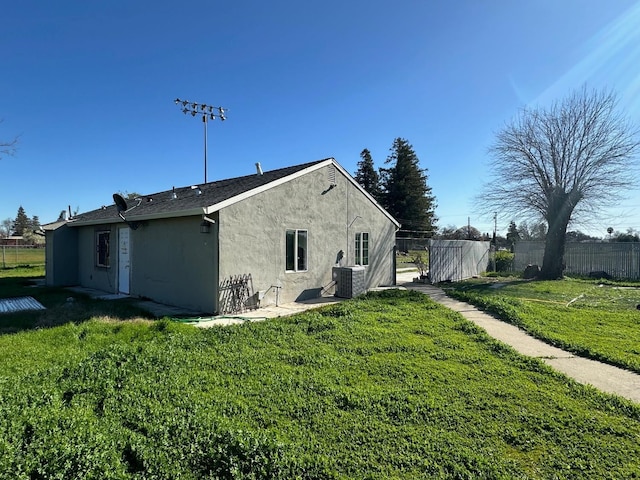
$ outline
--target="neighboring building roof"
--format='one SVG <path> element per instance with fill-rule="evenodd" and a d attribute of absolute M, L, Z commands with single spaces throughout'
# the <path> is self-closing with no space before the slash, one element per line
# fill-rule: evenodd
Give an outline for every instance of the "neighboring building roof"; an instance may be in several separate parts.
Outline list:
<path fill-rule="evenodd" d="M 400 225 L 332 158 L 328 158 L 312 162 L 251 175 L 184 187 L 178 187 L 165 191 L 143 196 L 137 199 L 127 201 L 127 211 L 123 212 L 127 220 L 132 222 L 153 219 L 210 214 L 221 209 L 317 169 L 333 164 L 394 223 Z M 92 211 L 76 215 L 66 223 L 70 226 L 92 225 L 121 222 L 116 205 L 112 204 Z"/>
<path fill-rule="evenodd" d="M 41 225 L 42 229 L 45 231 L 52 231 L 57 229 L 66 224 L 68 222 L 65 220 L 58 220 L 60 221 L 52 222 L 47 224 Z"/>

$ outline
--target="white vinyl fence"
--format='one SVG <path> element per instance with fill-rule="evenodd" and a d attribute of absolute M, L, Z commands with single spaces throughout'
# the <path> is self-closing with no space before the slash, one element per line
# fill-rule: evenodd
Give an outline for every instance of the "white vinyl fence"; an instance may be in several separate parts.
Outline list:
<path fill-rule="evenodd" d="M 482 272 L 486 271 L 490 260 L 490 242 L 462 240 L 432 240 L 429 241 L 429 280 L 433 283 L 439 283 L 445 281 L 459 281 L 479 275 Z"/>
<path fill-rule="evenodd" d="M 596 243 L 566 243 L 564 261 L 565 267 L 564 274 L 587 275 L 591 272 L 605 272 L 613 278 L 635 280 L 640 278 L 640 242 L 600 242 Z M 520 241 L 515 243 L 513 267 L 514 271 L 523 271 L 528 264 L 542 265 L 544 250 L 544 242 Z"/>

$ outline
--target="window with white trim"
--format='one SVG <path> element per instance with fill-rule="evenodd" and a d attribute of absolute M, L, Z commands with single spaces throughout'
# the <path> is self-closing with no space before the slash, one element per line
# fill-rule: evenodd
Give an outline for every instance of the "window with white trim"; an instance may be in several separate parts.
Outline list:
<path fill-rule="evenodd" d="M 369 265 L 369 232 L 359 232 L 355 234 L 355 264 L 364 266 Z"/>
<path fill-rule="evenodd" d="M 96 266 L 101 267 L 110 267 L 110 231 L 96 231 Z"/>
<path fill-rule="evenodd" d="M 308 235 L 307 230 L 286 230 L 286 271 L 307 271 L 307 257 Z"/>

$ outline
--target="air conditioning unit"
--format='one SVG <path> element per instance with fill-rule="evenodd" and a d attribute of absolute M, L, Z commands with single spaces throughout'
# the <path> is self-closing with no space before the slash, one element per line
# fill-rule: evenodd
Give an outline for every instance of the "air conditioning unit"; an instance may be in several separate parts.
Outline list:
<path fill-rule="evenodd" d="M 333 280 L 336 282 L 336 287 L 335 296 L 343 298 L 352 298 L 366 292 L 365 271 L 365 267 L 361 266 L 349 266 L 347 267 L 334 267 L 332 273 Z"/>

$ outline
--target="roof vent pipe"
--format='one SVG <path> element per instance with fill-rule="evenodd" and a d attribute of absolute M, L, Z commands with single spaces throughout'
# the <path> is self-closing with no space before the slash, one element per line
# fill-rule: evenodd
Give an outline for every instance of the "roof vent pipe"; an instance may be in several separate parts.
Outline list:
<path fill-rule="evenodd" d="M 177 195 L 175 191 L 175 185 L 172 189 L 172 193 L 171 197 L 172 199 L 176 199 L 177 197 Z"/>
<path fill-rule="evenodd" d="M 260 162 L 257 162 L 255 163 L 257 174 L 261 176 L 263 173 Z"/>

